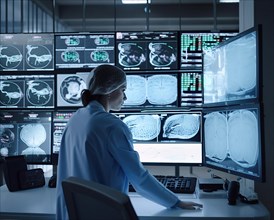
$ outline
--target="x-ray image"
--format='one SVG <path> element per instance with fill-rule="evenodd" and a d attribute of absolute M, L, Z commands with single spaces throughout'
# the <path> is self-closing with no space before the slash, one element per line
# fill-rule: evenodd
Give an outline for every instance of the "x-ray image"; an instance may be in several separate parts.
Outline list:
<path fill-rule="evenodd" d="M 23 57 L 22 53 L 23 49 L 21 48 L 10 45 L 0 45 L 0 65 L 2 69 L 22 69 L 22 63 Z"/>
<path fill-rule="evenodd" d="M 145 48 L 140 45 L 136 43 L 119 43 L 118 46 L 118 50 L 119 52 L 118 57 L 118 61 L 121 66 L 126 67 L 137 67 L 141 65 L 142 63 L 146 61 L 146 53 Z"/>
<path fill-rule="evenodd" d="M 140 75 L 128 75 L 126 76 L 127 80 L 127 88 L 125 92 L 127 99 L 126 101 L 125 99 L 124 105 L 132 105 L 136 106 L 141 105 L 145 103 L 147 99 L 147 95 L 146 91 L 147 87 L 147 81 L 145 77 Z"/>
<path fill-rule="evenodd" d="M 21 102 L 24 96 L 24 94 L 22 90 L 23 88 L 23 84 L 19 82 L 4 81 L 0 81 L 0 104 L 4 106 L 20 106 L 20 102 Z"/>
<path fill-rule="evenodd" d="M 221 163 L 229 163 L 229 161 L 232 161 L 244 168 L 249 168 L 255 166 L 258 160 L 259 152 L 259 147 L 258 124 L 257 115 L 256 111 L 243 109 L 228 111 L 218 111 L 210 113 L 204 116 L 205 118 L 205 147 L 206 157 L 216 162 Z"/>
<path fill-rule="evenodd" d="M 31 68 L 36 69 L 42 69 L 47 68 L 48 65 L 52 63 L 53 58 L 52 54 L 49 48 L 48 49 L 46 45 L 26 45 L 26 62 Z"/>
<path fill-rule="evenodd" d="M 174 138 L 183 139 L 189 139 L 193 137 L 199 132 L 200 128 L 200 116 L 197 114 L 174 114 L 176 115 L 169 116 L 166 120 L 163 126 L 163 137 L 166 137 L 170 139 Z"/>
<path fill-rule="evenodd" d="M 53 94 L 53 86 L 51 83 L 53 82 L 48 82 L 40 80 L 31 80 L 26 83 L 27 84 L 26 95 L 27 100 L 30 104 L 35 106 L 39 105 L 39 106 L 48 104 L 52 98 Z"/>
<path fill-rule="evenodd" d="M 160 75 L 154 75 L 147 78 L 147 98 L 148 102 L 154 105 L 167 105 L 172 103 L 176 101 L 177 99 L 177 77 L 170 75 L 166 75 L 162 74 Z M 160 95 L 159 93 L 160 90 Z"/>
<path fill-rule="evenodd" d="M 152 66 L 161 67 L 165 66 L 169 66 L 178 59 L 176 57 L 177 55 L 176 48 L 174 48 L 170 45 L 167 43 L 149 43 L 149 61 Z"/>
<path fill-rule="evenodd" d="M 140 140 L 145 141 L 152 140 L 158 137 L 159 134 L 161 129 L 161 124 L 160 117 L 157 115 L 131 115 L 124 118 L 123 121 L 129 128 L 131 131 L 134 140 Z"/>
<path fill-rule="evenodd" d="M 88 75 L 88 73 L 84 73 L 82 74 L 58 74 L 57 77 L 57 106 L 80 106 L 82 105 L 81 98 L 81 93 L 83 89 L 86 89 L 87 85 L 86 86 L 86 82 Z"/>
<path fill-rule="evenodd" d="M 159 74 L 155 75 L 127 75 L 127 88 L 125 92 L 127 99 L 124 103 L 124 106 L 155 106 L 172 105 L 176 103 L 177 99 L 178 90 L 177 82 L 177 78 L 175 75 L 167 74 Z M 158 92 L 161 91 L 161 94 Z"/>

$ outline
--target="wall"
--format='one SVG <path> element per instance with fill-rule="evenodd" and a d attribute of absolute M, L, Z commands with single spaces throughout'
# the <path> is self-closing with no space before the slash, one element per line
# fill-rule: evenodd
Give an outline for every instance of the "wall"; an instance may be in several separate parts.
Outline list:
<path fill-rule="evenodd" d="M 274 98 L 273 96 L 274 92 L 274 88 L 273 84 L 274 80 L 274 42 L 273 38 L 274 34 L 274 0 L 255 0 L 254 11 L 254 25 L 262 24 L 263 34 L 262 46 L 263 52 L 263 60 L 262 58 L 263 68 L 262 72 L 263 80 L 263 91 L 264 113 L 264 124 L 265 152 L 265 162 L 266 178 L 264 183 L 255 183 L 255 189 L 259 196 L 259 199 L 263 202 L 270 212 L 273 220 L 274 216 L 274 192 L 273 188 L 274 184 L 274 168 L 273 164 L 274 158 L 274 137 L 273 133 L 274 129 Z"/>

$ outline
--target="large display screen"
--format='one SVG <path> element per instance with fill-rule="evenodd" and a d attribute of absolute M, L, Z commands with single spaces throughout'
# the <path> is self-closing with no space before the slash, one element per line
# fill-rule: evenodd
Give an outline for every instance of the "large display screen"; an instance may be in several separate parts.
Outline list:
<path fill-rule="evenodd" d="M 71 34 L 55 35 L 55 44 L 56 58 L 55 63 L 56 69 L 63 68 L 93 68 L 101 64 L 108 64 L 113 65 L 115 64 L 114 59 L 115 56 L 114 51 L 114 40 L 115 36 L 114 33 L 98 33 L 80 34 L 73 33 L 75 34 Z"/>
<path fill-rule="evenodd" d="M 178 107 L 178 74 L 174 73 L 166 74 L 157 73 L 153 74 L 127 74 L 127 88 L 125 92 L 127 98 L 124 103 L 123 107 L 128 108 L 126 107 L 133 108 L 139 108 L 154 107 L 152 108 L 161 107 Z"/>
<path fill-rule="evenodd" d="M 261 135 L 262 122 L 261 117 L 261 110 L 259 104 L 250 104 L 248 105 L 241 105 L 241 106 L 213 108 L 203 110 L 203 129 L 204 161 L 204 165 L 250 179 L 261 180 L 263 179 L 263 145 Z"/>
<path fill-rule="evenodd" d="M 87 88 L 87 82 L 90 72 L 81 72 L 77 73 L 71 74 L 66 73 L 62 74 L 57 74 L 57 87 L 56 85 L 57 93 L 56 91 L 57 97 L 57 107 L 78 107 L 82 106 L 81 95 L 82 90 Z"/>
<path fill-rule="evenodd" d="M 116 65 L 121 68 L 125 70 L 147 70 L 160 69 L 171 70 L 178 69 L 178 41 L 177 32 L 116 32 Z"/>
<path fill-rule="evenodd" d="M 23 74 L 19 75 L 0 75 L 0 108 L 54 108 L 54 85 L 55 79 L 54 75 L 28 75 Z"/>
<path fill-rule="evenodd" d="M 129 128 L 132 134 L 134 143 L 134 149 L 139 153 L 141 162 L 145 164 L 170 164 L 193 165 L 201 165 L 202 161 L 202 153 L 201 120 L 201 112 L 158 112 L 155 111 L 151 112 L 141 112 L 135 113 L 131 112 L 115 113 Z"/>
<path fill-rule="evenodd" d="M 236 35 L 238 33 L 222 33 L 200 32 L 181 32 L 180 35 L 181 39 L 180 52 L 181 59 L 180 64 L 180 68 L 183 70 L 193 70 L 191 71 L 197 70 L 201 71 L 202 69 L 202 55 L 203 51 L 205 51 L 232 37 Z"/>
<path fill-rule="evenodd" d="M 259 29 L 253 28 L 241 33 L 210 50 L 205 51 L 203 54 L 203 99 L 205 105 L 215 104 L 214 105 L 220 104 L 221 105 L 231 103 L 256 100 L 259 95 L 260 52 L 260 36 Z"/>
<path fill-rule="evenodd" d="M 38 70 L 54 70 L 54 34 L 45 34 L 37 33 L 35 34 L 0 34 L 0 71 L 22 71 L 29 70 L 33 71 Z"/>
<path fill-rule="evenodd" d="M 51 163 L 51 155 L 52 149 L 51 145 L 52 129 L 51 131 L 52 116 L 51 112 L 39 111 L 0 111 L 0 156 L 5 157 L 7 156 L 24 155 L 28 164 L 47 164 Z"/>

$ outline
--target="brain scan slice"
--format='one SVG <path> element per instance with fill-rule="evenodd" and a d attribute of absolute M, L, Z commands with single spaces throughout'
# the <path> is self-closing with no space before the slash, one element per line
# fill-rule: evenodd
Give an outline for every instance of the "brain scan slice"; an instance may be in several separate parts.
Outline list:
<path fill-rule="evenodd" d="M 172 138 L 185 139 L 189 139 L 195 136 L 198 132 L 200 128 L 200 119 L 199 115 L 195 114 L 176 114 L 167 118 L 164 124 L 163 129 L 163 137 Z"/>
<path fill-rule="evenodd" d="M 27 82 L 27 86 L 26 95 L 28 101 L 33 105 L 46 105 L 50 100 L 53 95 L 53 90 L 49 84 L 47 82 L 39 80 L 31 80 Z"/>
<path fill-rule="evenodd" d="M 0 66 L 4 69 L 13 69 L 17 68 L 22 61 L 23 57 L 23 56 L 20 50 L 14 46 L 8 45 L 6 46 L 0 45 Z"/>
<path fill-rule="evenodd" d="M 238 110 L 229 114 L 228 123 L 228 136 L 229 154 L 232 160 L 238 164 L 243 167 L 251 167 L 255 165 L 257 161 L 259 153 L 258 140 L 258 126 L 256 117 L 254 113 L 248 110 Z"/>
<path fill-rule="evenodd" d="M 27 45 L 26 48 L 26 61 L 30 67 L 34 68 L 42 68 L 40 69 L 47 67 L 52 60 L 53 59 L 52 55 L 50 51 L 46 46 L 40 45 Z"/>
<path fill-rule="evenodd" d="M 66 77 L 62 82 L 60 88 L 60 93 L 62 98 L 67 102 L 73 104 L 77 104 L 81 102 L 81 93 L 83 89 L 86 89 L 86 83 L 83 78 L 82 78 L 78 76 L 68 76 L 70 77 Z"/>
<path fill-rule="evenodd" d="M 119 43 L 118 46 L 118 52 L 119 50 L 118 58 L 119 64 L 124 67 L 136 67 L 142 65 L 140 64 L 146 61 L 145 50 L 144 48 L 143 48 L 139 45 L 135 43 Z"/>
<path fill-rule="evenodd" d="M 124 105 L 141 105 L 145 103 L 146 101 L 146 91 L 147 85 L 146 87 L 147 82 L 146 78 L 142 76 L 134 75 L 128 75 L 126 76 L 127 80 L 127 88 L 125 92 L 127 98 L 124 103 Z"/>
<path fill-rule="evenodd" d="M 0 102 L 2 105 L 9 105 L 14 106 L 12 105 L 17 105 L 24 96 L 24 95 L 19 85 L 14 82 L 6 81 L 0 81 L 0 93 L 1 97 Z"/>
<path fill-rule="evenodd" d="M 177 100 L 177 78 L 174 76 L 170 75 L 166 75 L 160 74 L 162 75 L 155 75 L 148 77 L 147 82 L 147 97 L 148 101 L 152 104 L 161 105 L 165 105 L 170 104 Z M 161 91 L 160 95 L 159 91 Z"/>
<path fill-rule="evenodd" d="M 154 66 L 168 66 L 172 63 L 176 61 L 176 52 L 174 48 L 166 43 L 149 43 L 149 51 L 150 49 L 149 58 L 150 64 Z"/>
<path fill-rule="evenodd" d="M 132 134 L 134 140 L 140 140 L 147 141 L 152 140 L 158 137 L 159 134 L 161 129 L 161 123 L 160 119 L 158 115 L 131 115 L 124 118 L 123 121 L 129 128 Z"/>
<path fill-rule="evenodd" d="M 222 114 L 219 112 L 214 112 L 206 115 L 205 116 L 204 128 L 205 132 L 205 144 L 206 148 L 205 149 L 206 157 L 207 157 L 214 161 L 219 162 L 224 161 L 227 156 L 228 147 L 227 140 L 227 123 L 226 116 Z"/>

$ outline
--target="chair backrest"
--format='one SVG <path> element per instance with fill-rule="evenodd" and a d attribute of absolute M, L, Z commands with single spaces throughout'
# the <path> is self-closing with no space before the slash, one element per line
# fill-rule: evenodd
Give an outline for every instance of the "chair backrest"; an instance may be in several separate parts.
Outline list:
<path fill-rule="evenodd" d="M 94 182 L 81 179 L 74 177 L 70 177 L 62 181 L 62 186 L 69 217 L 70 220 L 84 220 L 88 219 L 101 220 L 137 220 L 138 218 L 129 198 L 127 195 L 117 190 L 101 184 Z"/>

